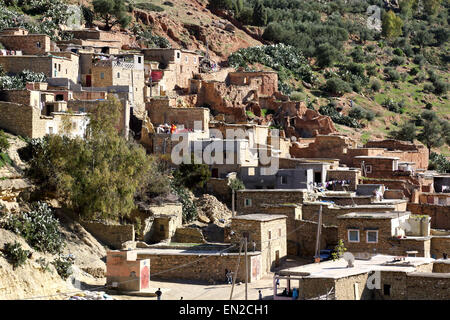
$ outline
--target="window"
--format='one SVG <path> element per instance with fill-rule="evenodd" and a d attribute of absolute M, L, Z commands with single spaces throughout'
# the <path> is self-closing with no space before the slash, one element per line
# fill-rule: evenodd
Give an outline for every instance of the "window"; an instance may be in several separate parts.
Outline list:
<path fill-rule="evenodd" d="M 61 64 L 59 64 L 58 67 L 58 71 L 61 72 Z"/>
<path fill-rule="evenodd" d="M 246 238 L 248 242 L 250 240 L 249 233 L 250 232 L 243 232 L 243 238 Z"/>
<path fill-rule="evenodd" d="M 252 206 L 252 202 L 251 199 L 247 198 L 245 200 L 245 207 L 251 207 Z"/>
<path fill-rule="evenodd" d="M 160 225 L 160 231 L 164 231 L 164 225 Z"/>
<path fill-rule="evenodd" d="M 186 64 L 188 61 L 188 57 L 186 55 L 185 60 Z"/>
<path fill-rule="evenodd" d="M 195 65 L 197 62 L 197 58 L 195 57 L 193 59 Z"/>
<path fill-rule="evenodd" d="M 142 58 L 140 57 L 138 57 L 138 63 L 141 64 L 142 62 Z"/>
<path fill-rule="evenodd" d="M 117 73 L 117 78 L 120 78 L 120 72 Z"/>
<path fill-rule="evenodd" d="M 49 127 L 48 130 L 48 134 L 53 134 L 53 127 Z"/>
<path fill-rule="evenodd" d="M 355 229 L 349 229 L 348 232 L 348 241 L 351 242 L 360 242 L 359 237 L 359 230 Z"/>
<path fill-rule="evenodd" d="M 282 185 L 286 185 L 288 182 L 288 177 L 286 176 L 281 176 L 281 183 Z"/>
<path fill-rule="evenodd" d="M 100 78 L 103 79 L 104 79 L 104 74 L 102 71 L 100 74 Z"/>
<path fill-rule="evenodd" d="M 180 59 L 180 52 L 177 52 L 176 57 L 177 55 L 177 59 Z"/>
<path fill-rule="evenodd" d="M 75 130 L 77 129 L 77 122 L 72 122 L 72 129 Z"/>
<path fill-rule="evenodd" d="M 378 230 L 371 230 L 366 232 L 366 242 L 369 243 L 377 243 L 378 241 Z"/>
<path fill-rule="evenodd" d="M 248 168 L 248 175 L 250 176 L 254 176 L 255 174 L 255 168 Z"/>
<path fill-rule="evenodd" d="M 36 46 L 37 48 L 41 48 L 41 43 L 40 42 L 36 42 Z"/>
<path fill-rule="evenodd" d="M 372 173 L 372 165 L 366 165 L 365 170 L 366 168 L 366 173 Z"/>
<path fill-rule="evenodd" d="M 268 231 L 268 239 L 271 240 L 271 231 Z"/>
<path fill-rule="evenodd" d="M 383 294 L 387 296 L 390 296 L 391 285 L 387 284 L 384 284 L 383 287 Z"/>
<path fill-rule="evenodd" d="M 278 231 L 278 236 L 281 237 L 281 228 L 279 228 Z"/>

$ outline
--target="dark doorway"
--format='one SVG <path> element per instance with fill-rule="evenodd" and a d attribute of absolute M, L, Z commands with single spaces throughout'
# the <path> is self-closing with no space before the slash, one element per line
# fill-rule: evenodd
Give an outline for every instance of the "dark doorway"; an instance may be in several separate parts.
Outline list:
<path fill-rule="evenodd" d="M 317 183 L 321 183 L 322 181 L 322 173 L 320 172 L 314 172 L 314 182 Z"/>
<path fill-rule="evenodd" d="M 218 168 L 213 168 L 212 171 L 212 175 L 211 173 L 212 178 L 219 178 L 219 173 Z"/>
<path fill-rule="evenodd" d="M 86 78 L 86 85 L 87 87 L 91 87 L 92 85 L 92 77 L 91 75 L 87 75 Z"/>

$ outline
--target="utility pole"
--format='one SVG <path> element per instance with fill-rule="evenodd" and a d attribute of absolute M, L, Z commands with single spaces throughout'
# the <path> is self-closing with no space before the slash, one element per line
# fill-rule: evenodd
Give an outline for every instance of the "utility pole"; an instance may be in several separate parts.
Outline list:
<path fill-rule="evenodd" d="M 248 241 L 247 237 L 244 237 L 245 253 L 245 267 L 246 271 L 245 276 L 245 300 L 248 300 L 248 265 L 247 248 Z"/>
<path fill-rule="evenodd" d="M 235 191 L 233 187 L 232 190 L 232 217 L 235 217 Z"/>
<path fill-rule="evenodd" d="M 322 215 L 322 205 L 320 205 L 319 211 L 318 224 L 316 240 L 315 257 L 315 262 L 320 262 L 320 237 L 321 233 Z"/>
<path fill-rule="evenodd" d="M 230 294 L 230 300 L 232 300 L 232 297 L 235 284 L 237 275 L 238 273 L 240 263 L 240 259 L 243 245 L 243 241 L 241 238 L 240 245 L 238 260 L 236 267 L 235 274 L 234 274 L 232 286 Z"/>

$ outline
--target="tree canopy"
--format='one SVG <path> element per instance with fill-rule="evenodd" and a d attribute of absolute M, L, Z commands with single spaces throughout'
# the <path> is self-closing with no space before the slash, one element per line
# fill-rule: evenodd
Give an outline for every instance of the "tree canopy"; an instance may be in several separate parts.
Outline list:
<path fill-rule="evenodd" d="M 118 25 L 122 27 L 126 27 L 131 22 L 131 18 L 128 14 L 127 6 L 125 0 L 94 0 L 92 3 L 95 13 L 104 21 L 106 30 L 111 30 L 113 26 Z"/>

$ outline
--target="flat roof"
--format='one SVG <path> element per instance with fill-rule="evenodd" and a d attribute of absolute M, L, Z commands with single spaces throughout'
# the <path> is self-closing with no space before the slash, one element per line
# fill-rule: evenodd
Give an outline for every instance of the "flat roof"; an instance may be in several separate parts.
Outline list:
<path fill-rule="evenodd" d="M 299 192 L 304 193 L 308 191 L 307 189 L 245 189 L 241 190 L 237 190 L 237 192 L 261 192 L 259 193 L 268 192 Z"/>
<path fill-rule="evenodd" d="M 136 249 L 138 256 L 153 255 L 186 255 L 209 256 L 219 256 L 223 255 L 228 256 L 235 256 L 239 255 L 239 252 L 222 252 L 225 250 L 211 250 L 203 249 L 205 250 L 187 249 L 178 249 L 156 248 L 146 248 L 142 249 Z M 248 251 L 248 255 L 252 256 L 255 255 L 259 255 L 262 253 L 259 251 Z"/>
<path fill-rule="evenodd" d="M 394 160 L 398 160 L 401 158 L 397 157 L 393 157 L 377 156 L 356 156 L 353 158 L 368 159 L 381 159 Z"/>
<path fill-rule="evenodd" d="M 269 221 L 281 219 L 285 219 L 288 217 L 285 215 L 265 214 L 247 214 L 243 215 L 239 215 L 231 218 L 233 220 L 243 220 L 256 221 L 260 221 L 264 222 Z"/>
<path fill-rule="evenodd" d="M 337 279 L 350 276 L 366 273 L 373 271 L 386 271 L 409 272 L 415 272 L 417 266 L 434 262 L 434 259 L 430 258 L 416 257 L 406 257 L 405 261 L 393 262 L 395 256 L 383 255 L 376 255 L 367 260 L 362 260 L 356 259 L 353 263 L 355 267 L 349 268 L 347 267 L 348 263 L 343 259 L 310 264 L 302 266 L 284 269 L 275 273 L 281 275 L 296 275 L 305 278 L 326 278 Z"/>
<path fill-rule="evenodd" d="M 392 219 L 397 218 L 403 216 L 410 215 L 411 213 L 407 211 L 403 212 L 397 211 L 393 211 L 389 212 L 354 212 L 341 215 L 336 218 L 341 219 L 359 219 L 363 218 L 368 219 Z"/>

